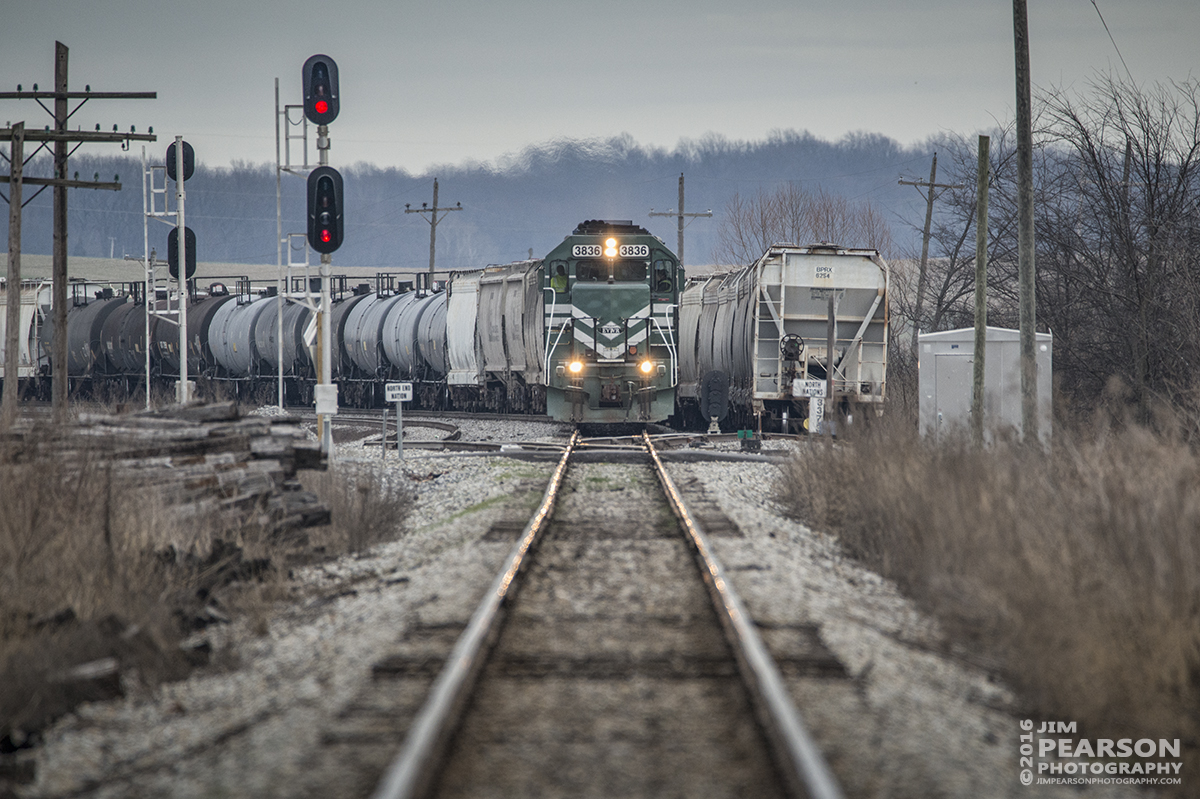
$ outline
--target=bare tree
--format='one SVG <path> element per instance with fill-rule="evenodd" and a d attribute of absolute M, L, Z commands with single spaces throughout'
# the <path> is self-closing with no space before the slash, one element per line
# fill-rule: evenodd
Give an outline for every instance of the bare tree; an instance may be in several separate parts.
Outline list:
<path fill-rule="evenodd" d="M 1200 378 L 1200 80 L 1142 88 L 1105 75 L 1080 94 L 1055 89 L 1036 98 L 1035 156 L 1037 299 L 1038 328 L 1055 333 L 1055 372 L 1061 386 L 1084 403 L 1098 398 L 1115 377 L 1126 385 L 1146 420 L 1156 398 L 1176 403 L 1188 401 Z M 966 188 L 948 192 L 939 203 L 931 238 L 932 256 L 921 320 L 912 319 L 915 291 L 898 272 L 893 291 L 893 315 L 929 331 L 970 325 L 974 250 L 965 244 L 972 238 L 975 206 L 975 153 L 968 138 L 946 137 L 935 145 L 946 157 L 952 179 Z M 1016 326 L 1016 192 L 1011 128 L 993 133 L 989 214 L 989 321 L 1002 326 Z"/>
<path fill-rule="evenodd" d="M 879 250 L 886 259 L 892 256 L 895 249 L 889 225 L 883 215 L 870 203 L 855 203 L 820 189 L 811 193 L 790 181 L 771 192 L 760 190 L 752 198 L 736 194 L 730 199 L 718 224 L 715 260 L 725 264 L 748 264 L 756 260 L 772 244 L 784 242 L 799 244 L 830 242 L 852 247 L 867 247 Z"/>
<path fill-rule="evenodd" d="M 1093 82 L 1091 93 L 1078 99 L 1056 90 L 1045 97 L 1043 137 L 1056 147 L 1043 179 L 1039 231 L 1039 295 L 1046 292 L 1042 315 L 1071 345 L 1066 365 L 1078 389 L 1097 394 L 1112 377 L 1120 377 L 1131 389 L 1145 419 L 1155 396 L 1173 400 L 1195 387 L 1200 365 L 1200 295 L 1196 294 L 1200 264 L 1200 212 L 1200 80 L 1141 88 L 1108 76 Z"/>

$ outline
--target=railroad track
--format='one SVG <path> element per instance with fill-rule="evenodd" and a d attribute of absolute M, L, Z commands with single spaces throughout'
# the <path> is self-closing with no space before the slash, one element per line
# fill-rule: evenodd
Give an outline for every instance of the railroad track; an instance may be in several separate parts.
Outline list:
<path fill-rule="evenodd" d="M 485 442 L 461 440 L 461 432 L 455 424 L 431 418 L 441 416 L 454 419 L 515 419 L 525 421 L 553 421 L 546 417 L 522 417 L 514 415 L 503 416 L 461 413 L 443 415 L 432 412 L 422 412 L 410 419 L 410 412 L 405 412 L 405 426 L 424 427 L 442 431 L 445 435 L 439 439 L 405 439 L 405 449 L 430 450 L 496 452 L 514 450 L 533 452 L 558 451 L 557 445 L 531 442 Z M 686 433 L 668 432 L 653 435 L 655 446 L 663 451 L 703 447 L 710 444 L 738 443 L 741 437 L 736 433 Z M 381 426 L 381 412 L 354 409 L 340 411 L 335 423 L 367 428 Z M 590 448 L 642 449 L 642 445 L 631 443 L 630 435 L 620 436 L 588 437 L 585 445 Z M 806 441 L 809 436 L 769 432 L 759 434 L 756 445 L 761 441 L 784 440 L 795 442 Z M 394 416 L 388 416 L 385 426 L 389 449 L 395 449 L 396 422 Z M 315 413 L 305 410 L 301 415 L 305 418 L 315 418 Z M 383 439 L 382 435 L 372 440 L 375 444 Z M 748 448 L 742 447 L 758 453 L 758 447 Z M 662 431 L 670 429 L 655 425 Z"/>
<path fill-rule="evenodd" d="M 714 555 L 709 537 L 667 474 L 650 437 L 588 444 L 575 435 L 565 449 L 537 510 L 527 522 L 512 520 L 493 526 L 484 540 L 515 539 L 504 565 L 467 624 L 445 623 L 411 629 L 393 653 L 374 663 L 372 684 L 325 736 L 327 756 L 345 761 L 348 780 L 381 774 L 373 788 L 360 784 L 348 792 L 383 799 L 424 796 L 811 796 L 826 799 L 842 795 L 798 715 L 777 668 Z M 714 534 L 738 534 L 733 526 L 716 524 Z"/>

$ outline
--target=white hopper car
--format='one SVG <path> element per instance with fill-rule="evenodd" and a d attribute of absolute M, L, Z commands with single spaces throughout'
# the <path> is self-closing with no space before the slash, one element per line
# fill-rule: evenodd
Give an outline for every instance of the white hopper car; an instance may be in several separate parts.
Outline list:
<path fill-rule="evenodd" d="M 881 413 L 886 390 L 889 268 L 877 251 L 820 244 L 805 246 L 775 244 L 755 264 L 727 272 L 691 278 L 682 295 L 680 311 L 680 378 L 678 388 L 679 411 L 692 426 L 719 417 L 727 428 L 763 425 L 779 431 L 785 417 L 790 430 L 802 429 L 809 410 L 808 387 L 816 381 L 826 381 L 831 358 L 829 350 L 829 297 L 834 298 L 833 394 L 826 407 L 845 415 L 868 409 Z"/>

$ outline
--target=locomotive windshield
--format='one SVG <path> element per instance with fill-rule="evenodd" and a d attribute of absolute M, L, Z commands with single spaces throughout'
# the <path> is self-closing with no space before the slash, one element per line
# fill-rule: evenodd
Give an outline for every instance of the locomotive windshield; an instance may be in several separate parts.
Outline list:
<path fill-rule="evenodd" d="M 599 261 L 591 260 L 582 260 L 577 262 L 576 267 L 576 279 L 579 281 L 595 281 L 602 282 L 607 281 L 608 275 L 608 271 L 607 264 Z"/>
<path fill-rule="evenodd" d="M 647 264 L 642 261 L 622 260 L 614 261 L 614 279 L 619 282 L 645 282 L 647 275 Z"/>
<path fill-rule="evenodd" d="M 645 282 L 647 278 L 647 263 L 639 260 L 613 260 L 611 264 L 613 280 L 617 282 Z M 607 282 L 611 270 L 609 262 L 593 260 L 581 260 L 576 263 L 576 280 L 581 281 Z"/>

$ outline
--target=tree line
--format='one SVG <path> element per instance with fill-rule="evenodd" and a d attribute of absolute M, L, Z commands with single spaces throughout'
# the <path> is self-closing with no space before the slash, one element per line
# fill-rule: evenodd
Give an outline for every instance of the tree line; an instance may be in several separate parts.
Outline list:
<path fill-rule="evenodd" d="M 558 140 L 535 145 L 492 162 L 465 162 L 416 173 L 368 164 L 340 165 L 346 188 L 345 240 L 333 263 L 390 270 L 419 269 L 429 264 L 429 225 L 421 215 L 404 213 L 407 204 L 415 208 L 432 201 L 432 180 L 439 179 L 439 204 L 461 203 L 465 210 L 440 223 L 437 232 L 438 269 L 468 269 L 547 253 L 580 222 L 589 219 L 631 219 L 675 246 L 676 219 L 647 216 L 651 210 L 677 209 L 679 175 L 686 175 L 686 211 L 721 210 L 732 195 L 768 191 L 787 183 L 841 197 L 869 197 L 891 224 L 900 225 L 914 201 L 896 186 L 897 174 L 928 158 L 924 144 L 905 147 L 882 135 L 854 134 L 832 143 L 802 132 L 781 131 L 752 143 L 710 136 L 668 149 L 642 146 L 627 136 L 592 140 Z M 187 184 L 187 219 L 198 238 L 198 259 L 209 262 L 274 264 L 276 257 L 275 165 L 238 162 L 222 168 L 201 161 Z M 71 190 L 69 202 L 69 256 L 141 255 L 144 246 L 140 158 L 80 153 L 71 157 L 69 171 L 110 180 L 119 175 L 122 192 Z M 50 192 L 45 192 L 24 209 L 23 251 L 49 254 L 52 244 Z M 703 266 L 715 262 L 717 220 L 695 219 L 686 228 L 688 263 Z M 285 174 L 281 182 L 284 233 L 305 231 L 304 179 Z M 152 221 L 149 245 L 163 253 L 168 226 Z M 50 161 L 44 157 L 27 167 L 27 175 L 49 175 Z M 157 151 L 148 160 L 162 159 Z"/>

